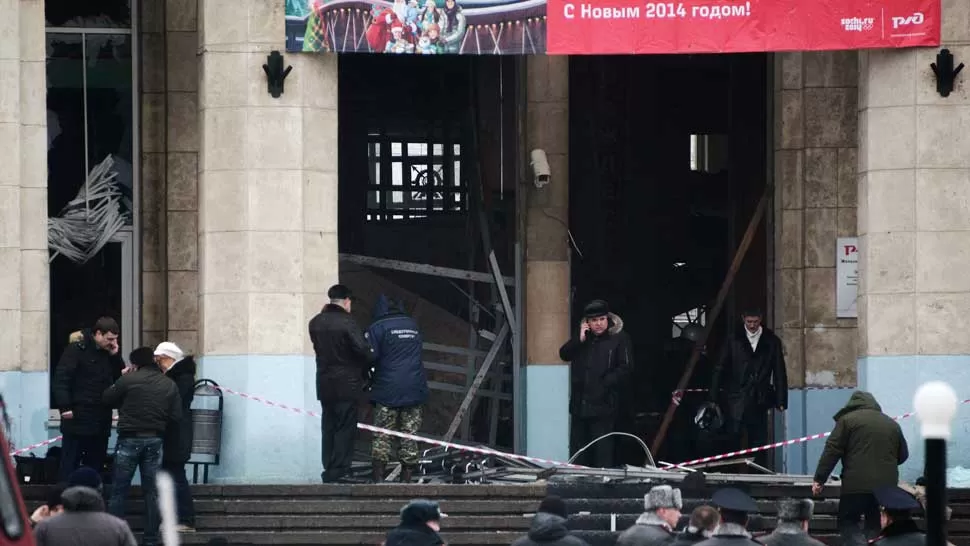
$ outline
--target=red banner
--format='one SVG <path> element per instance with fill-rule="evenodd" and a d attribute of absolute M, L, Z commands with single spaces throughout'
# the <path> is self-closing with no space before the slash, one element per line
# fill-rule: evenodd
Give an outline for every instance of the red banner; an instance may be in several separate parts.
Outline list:
<path fill-rule="evenodd" d="M 548 0 L 547 54 L 650 54 L 838 50 L 935 46 L 940 44 L 941 0 L 688 0 L 669 2 L 645 2 L 641 0 Z"/>

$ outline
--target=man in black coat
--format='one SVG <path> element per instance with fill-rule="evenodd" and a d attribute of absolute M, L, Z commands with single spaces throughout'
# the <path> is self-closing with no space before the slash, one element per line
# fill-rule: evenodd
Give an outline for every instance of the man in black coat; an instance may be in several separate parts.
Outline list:
<path fill-rule="evenodd" d="M 439 536 L 441 519 L 448 516 L 441 512 L 438 503 L 421 499 L 410 501 L 400 512 L 400 524 L 388 533 L 382 546 L 444 546 L 444 540 Z"/>
<path fill-rule="evenodd" d="M 564 502 L 559 496 L 551 495 L 544 498 L 533 518 L 531 527 L 527 535 L 514 541 L 511 546 L 588 546 L 584 540 L 571 534 L 567 526 L 568 513 Z"/>
<path fill-rule="evenodd" d="M 682 532 L 678 534 L 671 546 L 692 546 L 711 537 L 720 522 L 720 517 L 717 511 L 714 507 L 707 505 L 703 505 L 695 507 L 691 514 L 686 529 Z"/>
<path fill-rule="evenodd" d="M 622 387 L 629 376 L 633 365 L 632 346 L 629 336 L 623 329 L 623 322 L 620 317 L 610 312 L 608 304 L 601 300 L 594 300 L 585 307 L 578 337 L 569 340 L 560 349 L 559 353 L 562 360 L 570 363 L 570 379 L 571 383 L 570 406 L 573 452 L 577 451 L 593 440 L 615 431 L 620 404 Z M 605 468 L 614 466 L 615 446 L 614 437 L 599 440 L 591 449 L 592 456 L 582 457 L 577 463 L 589 466 Z"/>
<path fill-rule="evenodd" d="M 194 530 L 195 522 L 194 503 L 184 467 L 192 455 L 193 429 L 191 406 L 194 399 L 195 379 L 197 367 L 192 356 L 186 356 L 180 347 L 172 342 L 163 342 L 154 349 L 155 361 L 166 376 L 174 382 L 180 396 L 182 413 L 179 419 L 170 423 L 166 429 L 163 444 L 163 453 L 161 469 L 169 473 L 175 485 L 178 525 L 179 532 L 190 532 Z"/>
<path fill-rule="evenodd" d="M 769 410 L 786 411 L 788 402 L 788 382 L 782 342 L 773 332 L 762 324 L 763 314 L 759 311 L 753 310 L 742 313 L 743 327 L 735 330 L 721 350 L 720 358 L 715 366 L 710 393 L 712 399 L 720 402 L 726 419 L 727 433 L 739 443 L 736 447 L 744 446 L 742 435 L 747 437 L 746 448 L 764 445 L 768 442 Z M 758 454 L 759 464 L 766 465 L 768 452 L 763 451 Z"/>
<path fill-rule="evenodd" d="M 54 405 L 59 410 L 61 419 L 60 429 L 63 435 L 59 476 L 59 481 L 66 481 L 72 472 L 82 464 L 90 467 L 99 473 L 103 472 L 111 430 L 112 412 L 110 407 L 102 402 L 102 393 L 120 377 L 125 365 L 119 353 L 119 341 L 120 329 L 117 322 L 109 317 L 101 317 L 91 329 L 87 329 L 72 335 L 71 340 L 61 357 L 54 372 L 52 391 Z"/>
<path fill-rule="evenodd" d="M 309 335 L 315 351 L 317 368 L 317 395 L 323 407 L 322 430 L 322 462 L 324 470 L 321 476 L 324 483 L 337 482 L 350 473 L 357 430 L 358 404 L 362 396 L 365 383 L 374 360 L 373 352 L 351 314 L 351 291 L 345 286 L 337 284 L 331 287 L 328 292 L 329 303 L 309 322 Z"/>
<path fill-rule="evenodd" d="M 808 534 L 809 524 L 813 515 L 814 503 L 811 499 L 795 500 L 791 498 L 778 502 L 778 523 L 773 532 L 765 536 L 759 537 L 758 541 L 767 546 L 824 546 L 823 543 L 813 538 Z"/>

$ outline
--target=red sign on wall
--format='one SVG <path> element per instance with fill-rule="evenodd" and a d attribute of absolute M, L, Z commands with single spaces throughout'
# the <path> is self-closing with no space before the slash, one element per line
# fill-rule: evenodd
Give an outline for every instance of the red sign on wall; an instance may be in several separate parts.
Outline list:
<path fill-rule="evenodd" d="M 941 0 L 688 0 L 669 2 L 645 2 L 641 0 L 547 0 L 547 54 L 646 54 L 834 50 L 936 46 L 940 43 Z"/>

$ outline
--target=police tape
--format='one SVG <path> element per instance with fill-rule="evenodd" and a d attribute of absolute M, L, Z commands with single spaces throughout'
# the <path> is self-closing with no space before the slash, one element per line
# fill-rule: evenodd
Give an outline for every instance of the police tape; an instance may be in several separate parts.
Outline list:
<path fill-rule="evenodd" d="M 664 469 L 675 468 L 683 468 L 745 455 L 806 442 L 827 437 L 831 435 L 832 431 L 820 433 L 761 446 L 734 451 L 718 455 L 700 458 L 675 464 L 669 463 L 660 463 Z M 908 412 L 892 418 L 898 421 L 913 416 L 916 412 Z M 961 405 L 970 403 L 970 399 L 965 399 L 960 402 Z"/>
<path fill-rule="evenodd" d="M 369 432 L 411 440 L 421 443 L 462 451 L 484 455 L 568 468 L 586 468 L 582 466 L 541 458 L 514 454 L 492 449 L 453 443 L 387 429 L 358 422 L 358 428 Z M 297 414 L 318 418 L 322 418 L 322 414 L 314 411 L 293 407 L 254 395 L 238 391 L 222 386 L 208 385 L 211 388 L 271 407 L 293 412 Z"/>
<path fill-rule="evenodd" d="M 55 443 L 63 439 L 62 435 L 58 436 L 42 442 L 36 443 L 14 451 L 10 452 L 10 457 L 21 455 L 29 452 Z"/>
<path fill-rule="evenodd" d="M 691 388 L 693 389 L 672 390 L 672 403 L 675 405 L 680 405 L 685 393 L 698 393 L 709 392 L 709 389 L 703 388 Z M 791 390 L 810 391 L 840 390 L 853 388 L 855 387 L 829 386 L 806 386 L 808 387 L 796 388 Z"/>

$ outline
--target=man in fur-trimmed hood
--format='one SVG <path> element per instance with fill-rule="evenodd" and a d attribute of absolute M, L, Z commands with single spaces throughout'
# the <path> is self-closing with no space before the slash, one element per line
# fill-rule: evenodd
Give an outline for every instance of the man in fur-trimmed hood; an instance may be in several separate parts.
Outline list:
<path fill-rule="evenodd" d="M 615 462 L 615 438 L 603 436 L 616 431 L 616 423 L 621 403 L 621 391 L 633 368 L 632 341 L 623 328 L 623 322 L 619 316 L 611 312 L 608 303 L 602 300 L 594 300 L 585 306 L 577 336 L 566 342 L 559 350 L 561 360 L 570 362 L 570 403 L 572 452 L 576 453 L 590 442 L 597 442 L 577 463 L 592 467 L 605 468 L 613 467 Z"/>
<path fill-rule="evenodd" d="M 787 499 L 778 502 L 778 522 L 776 528 L 771 534 L 759 538 L 759 541 L 767 546 L 824 546 L 821 542 L 811 537 L 808 533 L 809 525 L 814 509 L 814 502 L 809 499 Z"/>
<path fill-rule="evenodd" d="M 616 542 L 617 546 L 665 546 L 671 543 L 675 538 L 674 530 L 681 516 L 681 510 L 683 506 L 681 491 L 666 485 L 654 486 L 644 498 L 645 511 L 638 519 L 634 525 L 622 533 Z"/>

